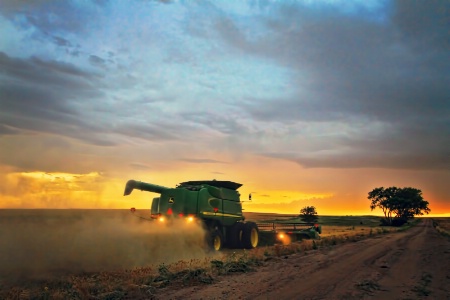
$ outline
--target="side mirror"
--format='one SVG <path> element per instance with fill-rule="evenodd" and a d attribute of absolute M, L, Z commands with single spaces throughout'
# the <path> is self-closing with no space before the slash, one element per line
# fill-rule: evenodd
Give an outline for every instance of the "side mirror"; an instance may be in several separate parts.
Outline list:
<path fill-rule="evenodd" d="M 252 200 L 252 196 L 250 192 L 249 197 L 249 201 L 251 201 Z"/>

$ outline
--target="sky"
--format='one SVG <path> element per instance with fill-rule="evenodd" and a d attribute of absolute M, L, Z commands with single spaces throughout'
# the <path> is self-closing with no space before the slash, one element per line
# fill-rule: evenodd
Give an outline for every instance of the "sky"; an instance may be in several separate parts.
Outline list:
<path fill-rule="evenodd" d="M 450 6 L 447 0 L 412 1 L 288 0 L 142 1 L 26 1 L 4 0 L 0 2 L 0 208 L 129 208 L 148 209 L 155 194 L 137 191 L 124 198 L 123 191 L 126 181 L 133 179 L 170 187 L 187 180 L 229 180 L 244 184 L 239 190 L 243 201 L 252 193 L 252 201 L 243 203 L 245 211 L 298 213 L 303 206 L 315 206 L 320 215 L 381 214 L 369 208 L 368 192 L 377 187 L 412 187 L 421 189 L 433 215 L 450 214 Z"/>

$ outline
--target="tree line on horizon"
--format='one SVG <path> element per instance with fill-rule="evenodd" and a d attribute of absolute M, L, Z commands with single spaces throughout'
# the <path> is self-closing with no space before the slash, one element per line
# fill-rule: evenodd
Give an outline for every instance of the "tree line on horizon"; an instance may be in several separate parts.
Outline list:
<path fill-rule="evenodd" d="M 380 187 L 375 188 L 367 194 L 370 201 L 370 205 L 371 211 L 377 208 L 381 208 L 384 214 L 384 219 L 381 220 L 381 225 L 388 226 L 400 226 L 419 215 L 427 214 L 431 211 L 429 207 L 428 208 L 429 202 L 423 199 L 422 192 L 420 189 L 409 187 L 400 188 L 393 186 L 388 188 Z M 305 206 L 300 211 L 299 217 L 303 222 L 310 223 L 317 223 L 318 219 L 318 214 L 316 208 L 313 206 Z"/>

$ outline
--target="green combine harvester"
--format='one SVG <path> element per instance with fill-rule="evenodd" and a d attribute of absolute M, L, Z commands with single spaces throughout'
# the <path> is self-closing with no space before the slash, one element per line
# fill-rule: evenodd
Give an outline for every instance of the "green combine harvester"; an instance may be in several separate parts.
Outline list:
<path fill-rule="evenodd" d="M 176 219 L 184 220 L 185 222 L 200 221 L 207 232 L 206 239 L 209 246 L 217 252 L 226 246 L 230 248 L 241 249 L 241 248 L 250 249 L 257 247 L 260 239 L 260 234 L 273 236 L 275 241 L 282 241 L 286 234 L 310 234 L 314 231 L 315 238 L 321 226 L 311 226 L 306 229 L 298 227 L 304 225 L 308 226 L 313 224 L 299 223 L 290 223 L 293 227 L 287 224 L 267 223 L 261 223 L 259 228 L 257 223 L 246 221 L 243 215 L 239 192 L 236 190 L 243 185 L 230 181 L 207 180 L 182 182 L 174 188 L 170 188 L 158 185 L 133 180 L 129 180 L 126 184 L 124 196 L 129 195 L 135 189 L 156 193 L 161 196 L 153 198 L 151 208 L 151 219 L 160 222 L 169 222 Z"/>

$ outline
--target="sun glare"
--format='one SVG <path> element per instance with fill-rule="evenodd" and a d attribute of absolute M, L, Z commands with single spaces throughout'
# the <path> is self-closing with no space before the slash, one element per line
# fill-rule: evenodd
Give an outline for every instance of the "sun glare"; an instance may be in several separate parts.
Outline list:
<path fill-rule="evenodd" d="M 33 171 L 35 172 L 17 172 L 6 174 L 5 182 L 8 192 L 8 197 L 3 198 L 0 203 L 0 207 L 9 208 L 61 208 L 98 207 L 102 203 L 101 199 L 104 186 L 100 184 L 103 181 L 101 173 L 93 172 L 82 174 L 57 172 L 53 173 L 49 172 Z"/>

